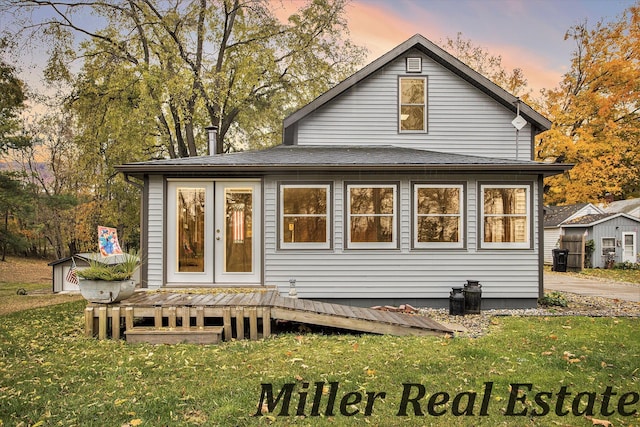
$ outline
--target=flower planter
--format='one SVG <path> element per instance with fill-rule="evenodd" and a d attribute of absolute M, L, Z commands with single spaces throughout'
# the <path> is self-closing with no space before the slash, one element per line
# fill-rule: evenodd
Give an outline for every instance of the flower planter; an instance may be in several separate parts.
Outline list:
<path fill-rule="evenodd" d="M 79 286 L 82 296 L 88 301 L 96 303 L 113 303 L 121 301 L 132 296 L 135 291 L 136 283 L 133 279 L 118 281 L 92 280 L 81 279 L 79 281 Z"/>

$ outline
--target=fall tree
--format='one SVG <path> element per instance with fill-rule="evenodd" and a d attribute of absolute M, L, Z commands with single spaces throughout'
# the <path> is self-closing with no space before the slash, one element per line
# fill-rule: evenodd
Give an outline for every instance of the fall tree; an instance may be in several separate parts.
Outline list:
<path fill-rule="evenodd" d="M 300 2 L 300 8 L 283 23 L 275 16 L 274 3 L 264 0 L 178 0 L 174 1 L 124 0 L 109 2 L 70 2 L 42 0 L 8 1 L 15 6 L 13 13 L 28 14 L 43 8 L 54 17 L 24 27 L 43 29 L 51 46 L 46 76 L 50 80 L 68 80 L 74 89 L 70 105 L 77 115 L 83 141 L 92 136 L 90 144 L 127 145 L 122 137 L 137 128 L 135 139 L 143 152 L 128 153 L 128 160 L 168 157 L 182 157 L 206 154 L 207 144 L 204 126 L 218 126 L 217 152 L 272 145 L 280 141 L 281 123 L 286 112 L 305 104 L 353 72 L 363 58 L 363 49 L 350 44 L 344 13 L 347 0 L 319 0 Z M 81 58 L 83 66 L 80 75 L 74 76 L 68 65 Z M 78 53 L 74 48 L 74 35 L 85 36 Z M 93 25 L 88 25 L 86 17 L 90 14 L 95 17 Z"/>
<path fill-rule="evenodd" d="M 565 74 L 559 87 L 545 92 L 545 103 L 548 115 L 553 121 L 552 129 L 542 134 L 537 141 L 537 158 L 542 160 L 576 164 L 574 168 L 564 174 L 546 179 L 546 202 L 552 204 L 567 204 L 579 202 L 597 202 L 609 194 L 621 199 L 640 195 L 640 60 L 640 5 L 635 5 L 626 10 L 619 21 L 607 24 L 600 22 L 590 29 L 586 23 L 572 27 L 566 34 L 566 38 L 575 42 L 570 71 Z"/>
<path fill-rule="evenodd" d="M 5 38 L 0 38 L 0 155 L 6 154 L 8 150 L 19 149 L 29 145 L 30 141 L 22 135 L 21 130 L 20 114 L 24 110 L 26 98 L 24 82 L 17 77 L 16 68 L 6 60 L 4 58 L 9 48 L 9 41 Z"/>
<path fill-rule="evenodd" d="M 22 150 L 30 146 L 31 141 L 23 134 L 20 115 L 25 107 L 26 96 L 24 83 L 17 77 L 15 67 L 3 58 L 9 46 L 7 39 L 0 39 L 0 161 L 4 161 L 10 152 Z M 1 220 L 0 233 L 0 260 L 4 261 L 8 250 L 22 250 L 27 245 L 19 223 L 20 219 L 25 217 L 30 210 L 30 198 L 21 174 L 3 167 L 0 171 L 0 216 Z"/>
<path fill-rule="evenodd" d="M 271 146 L 281 141 L 282 120 L 290 112 L 307 103 L 355 71 L 364 58 L 364 50 L 350 43 L 344 15 L 347 0 L 317 0 L 295 3 L 299 8 L 284 21 L 276 16 L 278 3 L 265 0 L 179 0 L 171 1 L 129 0 L 73 2 L 41 0 L 6 0 L 0 7 L 4 13 L 10 13 L 19 30 L 15 35 L 24 39 L 43 41 L 48 48 L 48 62 L 43 74 L 47 82 L 68 90 L 59 100 L 71 125 L 62 142 L 54 132 L 43 138 L 46 151 L 53 155 L 70 137 L 75 147 L 67 149 L 75 171 L 74 182 L 83 184 L 72 190 L 82 219 L 74 223 L 70 217 L 56 230 L 62 230 L 72 248 L 82 249 L 96 222 L 117 226 L 123 245 L 138 239 L 138 189 L 114 171 L 114 165 L 140 160 L 203 155 L 209 153 L 205 126 L 217 125 L 216 153 Z M 34 183 L 42 189 L 54 184 L 36 177 Z M 56 236 L 56 250 L 63 250 Z M 51 156 L 50 167 L 56 163 Z"/>
<path fill-rule="evenodd" d="M 504 68 L 501 56 L 492 54 L 482 47 L 477 45 L 470 39 L 465 39 L 461 33 L 457 33 L 456 39 L 446 38 L 441 44 L 445 50 L 470 67 L 510 93 L 521 98 L 526 102 L 529 102 L 531 97 L 531 91 L 527 86 L 528 83 L 521 68 L 516 68 L 510 71 Z"/>

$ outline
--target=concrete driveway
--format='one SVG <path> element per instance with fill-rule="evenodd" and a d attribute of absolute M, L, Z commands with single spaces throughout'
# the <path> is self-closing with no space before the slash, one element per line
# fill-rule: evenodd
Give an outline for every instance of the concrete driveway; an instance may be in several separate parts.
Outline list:
<path fill-rule="evenodd" d="M 640 284 L 631 284 L 616 282 L 609 282 L 598 279 L 589 279 L 576 277 L 570 274 L 551 272 L 544 272 L 544 287 L 545 291 L 564 291 L 589 296 L 595 296 L 636 302 L 640 302 Z"/>

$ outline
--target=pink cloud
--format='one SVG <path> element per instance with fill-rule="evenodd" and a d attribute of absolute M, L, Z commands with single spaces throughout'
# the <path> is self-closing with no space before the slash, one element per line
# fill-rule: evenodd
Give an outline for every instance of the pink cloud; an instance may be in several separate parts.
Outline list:
<path fill-rule="evenodd" d="M 438 45 L 447 38 L 455 38 L 458 31 L 462 31 L 464 37 L 466 37 L 464 31 L 458 29 L 444 28 L 444 24 L 438 16 L 428 11 L 421 2 L 407 1 L 404 5 L 409 12 L 402 15 L 398 14 L 387 3 L 374 5 L 356 1 L 350 5 L 347 13 L 352 40 L 357 44 L 367 47 L 369 51 L 369 61 L 373 60 L 387 52 L 413 35 L 419 33 Z M 508 70 L 521 67 L 530 87 L 536 95 L 540 89 L 545 88 L 550 89 L 557 86 L 564 71 L 553 69 L 549 63 L 524 47 L 510 44 L 501 44 L 483 43 L 472 40 L 475 44 L 480 45 L 492 55 L 501 55 L 503 67 Z M 506 1 L 505 5 L 512 9 L 513 13 L 522 13 L 522 4 L 518 2 L 512 2 Z M 404 16 L 411 16 L 410 21 Z"/>
<path fill-rule="evenodd" d="M 404 0 L 371 3 L 364 1 L 356 0 L 348 4 L 346 14 L 351 39 L 355 44 L 366 47 L 368 51 L 367 63 L 374 60 L 392 49 L 418 32 L 435 43 L 440 44 L 447 38 L 454 38 L 460 30 L 467 39 L 464 29 L 447 27 L 445 22 L 436 14 L 425 8 L 424 3 Z M 521 68 L 534 94 L 543 88 L 549 89 L 557 86 L 564 71 L 555 69 L 545 60 L 524 47 L 506 43 L 499 44 L 482 42 L 472 39 L 473 43 L 479 45 L 492 54 L 502 56 L 502 63 L 505 69 Z M 296 0 L 272 0 L 272 6 L 278 18 L 283 22 L 304 4 Z M 519 2 L 505 1 L 504 5 L 514 13 L 521 14 L 523 5 Z M 400 4 L 405 12 L 401 14 L 397 11 Z"/>
<path fill-rule="evenodd" d="M 558 86 L 566 70 L 554 69 L 548 61 L 523 47 L 507 44 L 490 44 L 485 47 L 494 55 L 501 55 L 503 68 L 509 71 L 515 68 L 519 68 L 523 70 L 524 75 L 528 82 L 528 85 L 536 96 L 540 89 L 552 89 Z"/>

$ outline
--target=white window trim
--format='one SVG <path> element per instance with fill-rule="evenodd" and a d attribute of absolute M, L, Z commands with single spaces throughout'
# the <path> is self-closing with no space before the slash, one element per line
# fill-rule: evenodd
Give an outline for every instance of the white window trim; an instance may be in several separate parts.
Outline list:
<path fill-rule="evenodd" d="M 479 195 L 478 194 L 480 208 L 479 215 L 479 227 L 480 231 L 479 238 L 480 248 L 485 249 L 531 249 L 532 229 L 531 202 L 531 185 L 527 184 L 512 184 L 508 185 L 498 184 L 481 184 Z M 484 231 L 485 218 L 484 207 L 484 192 L 487 188 L 491 189 L 498 188 L 504 188 L 525 189 L 526 193 L 526 225 L 525 229 L 526 235 L 526 242 L 485 242 L 484 239 L 485 232 Z M 514 216 L 522 216 L 520 215 L 511 215 Z"/>
<path fill-rule="evenodd" d="M 280 249 L 331 249 L 331 212 L 332 208 L 331 201 L 331 184 L 279 184 L 279 226 L 280 230 L 279 235 L 279 244 Z M 284 190 L 287 188 L 322 188 L 326 190 L 326 204 L 327 208 L 326 217 L 326 241 L 321 243 L 317 242 L 284 242 L 284 221 L 285 217 L 284 210 Z M 317 217 L 322 215 L 289 215 L 292 216 L 298 216 Z"/>
<path fill-rule="evenodd" d="M 611 246 L 607 246 L 607 248 L 613 248 L 614 250 L 613 252 L 615 257 L 616 249 L 616 238 L 614 237 L 610 237 L 605 236 L 601 237 L 601 254 L 599 254 L 603 257 L 607 256 L 604 252 L 605 247 L 604 242 L 604 240 L 609 240 L 613 241 L 613 245 Z"/>
<path fill-rule="evenodd" d="M 347 236 L 346 245 L 347 249 L 397 249 L 398 246 L 397 241 L 398 227 L 397 229 L 398 219 L 398 206 L 397 202 L 398 192 L 398 184 L 348 184 L 346 187 L 345 204 L 346 208 L 345 212 L 346 224 L 345 224 Z M 352 215 L 350 203 L 351 199 L 350 192 L 352 188 L 393 188 L 393 206 L 392 227 L 393 233 L 391 242 L 351 242 L 351 220 L 352 216 L 378 216 L 385 217 L 389 214 L 372 214 L 366 215 L 360 214 Z"/>
<path fill-rule="evenodd" d="M 428 107 L 427 103 L 428 99 L 428 81 L 427 76 L 413 75 L 409 75 L 407 76 L 400 76 L 398 80 L 398 95 L 397 118 L 398 132 L 403 134 L 428 133 Z M 423 80 L 424 84 L 424 98 L 423 102 L 424 110 L 424 115 L 423 119 L 424 129 L 418 130 L 403 130 L 402 127 L 401 113 L 402 101 L 402 80 L 411 78 L 412 80 L 419 79 Z M 405 104 L 408 105 L 420 105 L 418 104 Z"/>
<path fill-rule="evenodd" d="M 414 209 L 413 220 L 413 240 L 414 248 L 420 249 L 425 248 L 436 248 L 440 249 L 447 248 L 453 248 L 458 249 L 464 247 L 465 226 L 464 219 L 464 207 L 465 189 L 463 184 L 415 184 L 414 187 L 413 211 Z M 457 215 L 455 214 L 431 215 L 418 213 L 418 190 L 422 188 L 455 188 L 459 189 L 459 203 L 460 211 Z M 458 242 L 418 242 L 418 218 L 421 216 L 427 217 L 432 216 L 438 216 L 459 217 L 459 238 Z"/>

